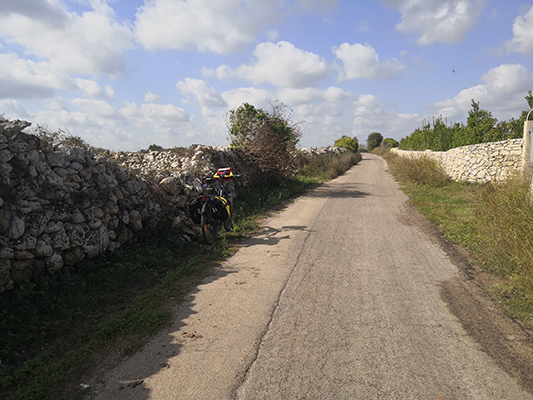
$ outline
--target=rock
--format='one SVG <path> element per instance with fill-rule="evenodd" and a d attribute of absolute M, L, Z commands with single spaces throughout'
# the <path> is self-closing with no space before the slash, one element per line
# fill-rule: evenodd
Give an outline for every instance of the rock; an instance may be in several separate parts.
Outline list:
<path fill-rule="evenodd" d="M 0 259 L 4 259 L 5 260 L 14 258 L 14 249 L 12 248 L 7 247 L 3 247 L 1 248 L 0 249 Z"/>
<path fill-rule="evenodd" d="M 45 225 L 44 230 L 44 232 L 48 234 L 51 234 L 60 231 L 63 227 L 63 223 L 59 221 L 50 221 Z"/>
<path fill-rule="evenodd" d="M 59 253 L 55 253 L 49 257 L 45 259 L 45 263 L 47 268 L 47 271 L 51 274 L 53 274 L 57 272 L 63 268 L 64 264 L 64 263 L 63 259 Z"/>
<path fill-rule="evenodd" d="M 56 250 L 64 250 L 69 248 L 70 246 L 70 237 L 66 232 L 64 228 L 63 227 L 58 231 L 56 232 L 51 234 L 52 242 L 52 247 Z"/>
<path fill-rule="evenodd" d="M 54 167 L 64 167 L 65 163 L 65 154 L 62 152 L 58 151 L 54 151 L 54 152 L 47 154 L 46 159 L 49 166 Z"/>
<path fill-rule="evenodd" d="M 10 235 L 11 239 L 17 239 L 21 237 L 24 233 L 25 231 L 25 221 L 22 217 L 16 216 L 14 216 L 11 220 L 11 224 Z"/>
<path fill-rule="evenodd" d="M 109 238 L 107 234 L 107 230 L 103 225 L 99 229 L 90 231 L 86 234 L 85 243 L 82 247 L 88 258 L 93 258 L 102 253 L 106 250 L 109 243 Z"/>
<path fill-rule="evenodd" d="M 4 150 L 0 150 L 0 163 L 6 163 L 10 161 L 14 156 L 13 153 L 6 149 L 2 149 Z"/>
<path fill-rule="evenodd" d="M 168 177 L 161 180 L 160 184 L 163 189 L 169 194 L 177 194 L 181 193 L 182 187 L 182 185 L 181 180 L 175 177 Z"/>
<path fill-rule="evenodd" d="M 42 257 L 40 258 L 46 257 L 50 257 L 53 253 L 53 249 L 51 245 L 41 240 L 38 240 L 36 246 L 35 253 L 36 257 Z"/>
<path fill-rule="evenodd" d="M 78 208 L 76 208 L 72 211 L 71 215 L 70 222 L 75 224 L 79 224 L 85 221 L 85 218 Z"/>

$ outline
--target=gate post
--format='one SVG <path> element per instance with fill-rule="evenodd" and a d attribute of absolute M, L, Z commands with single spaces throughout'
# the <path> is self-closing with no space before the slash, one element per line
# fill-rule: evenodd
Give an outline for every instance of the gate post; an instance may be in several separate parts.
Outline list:
<path fill-rule="evenodd" d="M 523 170 L 528 173 L 531 172 L 531 166 L 533 162 L 533 149 L 531 137 L 533 129 L 533 121 L 526 120 L 524 123 L 524 128 L 523 135 L 524 145 L 522 153 Z"/>

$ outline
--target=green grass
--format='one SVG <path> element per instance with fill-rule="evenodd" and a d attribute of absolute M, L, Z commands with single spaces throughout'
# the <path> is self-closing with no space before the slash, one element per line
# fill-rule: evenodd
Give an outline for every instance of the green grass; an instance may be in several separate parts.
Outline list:
<path fill-rule="evenodd" d="M 490 292 L 499 300 L 501 305 L 512 316 L 533 327 L 533 206 L 531 190 L 531 181 L 528 176 L 517 175 L 502 183 L 475 184 L 464 182 L 450 182 L 438 177 L 442 170 L 439 165 L 402 158 L 390 152 L 380 154 L 387 160 L 390 170 L 412 202 L 428 219 L 438 227 L 448 241 L 459 244 L 468 250 L 472 261 L 478 268 L 503 280 L 503 282 L 491 288 Z"/>
<path fill-rule="evenodd" d="M 54 399 L 63 398 L 65 387 L 76 381 L 99 362 L 98 354 L 119 347 L 131 352 L 141 346 L 156 332 L 167 324 L 171 315 L 170 306 L 178 301 L 219 263 L 235 252 L 235 241 L 248 237 L 259 228 L 261 219 L 272 210 L 297 195 L 316 186 L 325 179 L 321 171 L 308 170 L 305 176 L 299 175 L 273 186 L 251 189 L 239 194 L 235 202 L 235 229 L 231 232 L 223 233 L 213 246 L 204 246 L 199 236 L 191 242 L 184 239 L 179 231 L 169 228 L 161 228 L 138 237 L 135 242 L 97 259 L 89 260 L 59 275 L 47 277 L 35 282 L 26 282 L 18 289 L 0 293 L 0 398 L 12 400 Z M 339 175 L 339 160 L 334 158 L 324 165 L 325 170 L 333 169 Z M 346 171 L 354 163 L 342 163 Z"/>

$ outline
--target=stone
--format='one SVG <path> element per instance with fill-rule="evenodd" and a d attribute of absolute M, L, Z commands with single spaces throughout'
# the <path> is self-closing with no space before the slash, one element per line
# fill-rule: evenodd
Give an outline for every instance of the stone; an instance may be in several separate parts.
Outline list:
<path fill-rule="evenodd" d="M 36 256 L 32 252 L 25 250 L 22 251 L 14 251 L 13 258 L 13 259 L 18 260 L 30 260 L 34 258 Z"/>
<path fill-rule="evenodd" d="M 41 258 L 46 257 L 50 257 L 53 253 L 53 249 L 51 245 L 41 240 L 38 240 L 36 246 L 35 253 L 36 257 L 40 257 Z"/>
<path fill-rule="evenodd" d="M 87 223 L 90 229 L 95 229 L 99 228 L 102 224 L 102 220 L 98 218 L 93 218 L 89 220 L 88 219 Z"/>
<path fill-rule="evenodd" d="M 62 202 L 58 202 L 53 205 L 52 210 L 52 214 L 50 218 L 50 219 L 58 221 L 68 221 L 71 217 L 71 209 L 68 205 L 68 204 Z"/>
<path fill-rule="evenodd" d="M 70 222 L 75 224 L 79 224 L 85 221 L 85 218 L 81 211 L 77 208 L 76 208 L 71 212 Z"/>
<path fill-rule="evenodd" d="M 9 247 L 1 247 L 0 250 L 0 259 L 13 259 L 14 257 L 14 249 Z"/>
<path fill-rule="evenodd" d="M 14 156 L 13 153 L 6 149 L 2 149 L 4 150 L 0 150 L 0 163 L 6 163 L 10 161 Z"/>
<path fill-rule="evenodd" d="M 181 191 L 183 186 L 179 178 L 173 177 L 168 177 L 166 178 L 165 178 L 159 183 L 166 193 L 171 194 L 179 194 Z"/>
<path fill-rule="evenodd" d="M 25 222 L 24 218 L 18 216 L 14 216 L 11 220 L 11 226 L 10 235 L 11 239 L 17 239 L 21 237 L 24 233 L 25 231 Z"/>
<path fill-rule="evenodd" d="M 57 273 L 59 271 L 63 268 L 64 264 L 64 263 L 63 259 L 59 253 L 54 253 L 49 257 L 45 259 L 45 263 L 47 268 L 47 271 L 51 274 Z"/>
<path fill-rule="evenodd" d="M 109 243 L 109 238 L 107 233 L 107 229 L 102 225 L 99 229 L 90 231 L 86 234 L 85 243 L 82 247 L 88 258 L 93 258 L 102 253 L 106 250 Z"/>
<path fill-rule="evenodd" d="M 52 239 L 52 247 L 56 250 L 64 250 L 70 247 L 70 237 L 66 232 L 64 228 L 61 228 L 60 230 L 50 235 Z"/>
<path fill-rule="evenodd" d="M 54 152 L 47 154 L 47 155 L 46 159 L 49 166 L 54 167 L 64 167 L 65 163 L 65 156 L 63 152 L 58 151 L 54 151 Z"/>
<path fill-rule="evenodd" d="M 85 231 L 82 226 L 78 225 L 70 224 L 66 224 L 65 227 L 65 231 L 69 237 L 71 246 L 75 246 L 77 247 L 82 246 L 85 242 Z"/>
<path fill-rule="evenodd" d="M 45 226 L 44 228 L 44 232 L 48 234 L 51 234 L 60 231 L 63 227 L 63 223 L 59 221 L 48 221 Z"/>
<path fill-rule="evenodd" d="M 49 185 L 57 187 L 58 186 L 62 186 L 64 183 L 64 179 L 51 170 L 49 170 L 45 176 L 46 179 Z"/>

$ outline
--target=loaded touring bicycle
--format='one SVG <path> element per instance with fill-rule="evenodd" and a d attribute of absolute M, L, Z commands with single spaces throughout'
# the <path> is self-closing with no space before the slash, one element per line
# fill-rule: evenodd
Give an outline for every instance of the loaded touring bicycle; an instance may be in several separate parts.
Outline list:
<path fill-rule="evenodd" d="M 231 167 L 226 168 L 219 168 L 213 176 L 209 175 L 202 179 L 204 187 L 204 194 L 187 205 L 189 216 L 194 223 L 200 225 L 204 241 L 209 245 L 213 244 L 216 239 L 218 230 L 223 226 L 226 231 L 230 231 L 233 226 L 233 195 L 226 189 L 226 183 L 234 179 L 239 177 L 239 175 L 234 175 Z"/>

